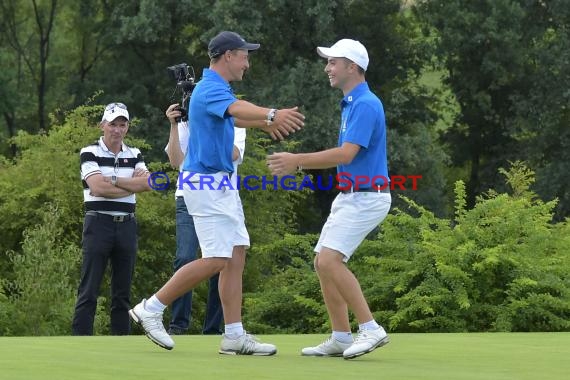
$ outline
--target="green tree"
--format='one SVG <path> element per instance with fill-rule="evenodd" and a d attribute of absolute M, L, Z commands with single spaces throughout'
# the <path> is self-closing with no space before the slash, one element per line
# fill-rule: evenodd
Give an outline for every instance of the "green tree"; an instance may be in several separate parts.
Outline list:
<path fill-rule="evenodd" d="M 536 170 L 536 183 L 534 187 L 539 195 L 544 199 L 558 199 L 555 216 L 558 221 L 570 215 L 570 190 L 567 185 L 566 173 L 570 162 L 570 131 L 568 127 L 570 123 L 570 52 L 570 3 L 566 1 L 550 1 L 546 2 L 536 2 L 526 16 L 525 23 L 528 30 L 530 42 L 526 50 L 526 61 L 524 79 L 526 86 L 513 96 L 513 114 L 512 133 L 519 143 L 528 163 Z"/>
<path fill-rule="evenodd" d="M 55 0 L 48 2 L 21 3 L 10 0 L 3 0 L 0 4 L 2 11 L 0 22 L 0 49 L 2 66 L 8 69 L 0 75 L 0 108 L 3 113 L 0 137 L 11 138 L 19 129 L 34 132 L 48 127 L 47 118 L 51 112 L 62 124 L 67 112 L 82 104 L 86 104 L 94 94 L 100 94 L 96 102 L 122 101 L 128 105 L 131 113 L 142 118 L 137 131 L 132 134 L 152 140 L 167 140 L 168 129 L 155 128 L 157 124 L 164 121 L 164 110 L 170 101 L 168 97 L 176 83 L 170 83 L 166 74 L 166 66 L 187 59 L 187 41 L 193 41 L 195 32 L 191 26 L 190 1 L 105 1 L 91 0 L 59 3 Z M 157 146 L 151 158 L 163 157 L 162 147 Z M 10 152 L 12 157 L 16 152 L 12 144 Z M 2 146 L 3 152 L 7 152 L 8 146 Z"/>
<path fill-rule="evenodd" d="M 5 41 L 11 49 L 5 49 L 6 53 L 12 49 L 12 61 L 18 69 L 17 82 L 30 77 L 36 86 L 35 94 L 37 98 L 37 111 L 38 129 L 44 129 L 46 125 L 46 104 L 48 81 L 48 73 L 47 68 L 50 57 L 50 47 L 54 23 L 58 9 L 57 0 L 52 0 L 48 2 L 39 2 L 35 0 L 23 7 L 21 2 L 9 0 L 3 0 L 0 4 L 2 15 L 0 30 L 4 36 L 0 41 Z M 14 110 L 9 105 L 16 106 L 8 101 L 4 106 L 7 110 L 4 116 L 9 132 L 12 137 L 15 131 L 14 118 Z M 23 74 L 19 64 L 24 66 L 27 74 Z"/>
<path fill-rule="evenodd" d="M 570 22 L 567 0 L 540 1 L 512 0 L 484 1 L 475 2 L 463 0 L 439 1 L 420 1 L 415 13 L 425 22 L 427 35 L 434 38 L 437 46 L 436 57 L 443 65 L 447 73 L 446 81 L 458 101 L 460 110 L 452 126 L 445 131 L 443 137 L 451 152 L 454 166 L 463 166 L 470 171 L 467 184 L 469 205 L 473 205 L 477 194 L 489 188 L 500 188 L 502 181 L 497 175 L 499 167 L 505 166 L 508 160 L 523 159 L 537 169 L 537 188 L 546 199 L 558 197 L 566 201 L 558 203 L 558 219 L 568 213 L 566 180 L 560 177 L 567 161 L 569 99 L 567 90 L 570 80 L 568 69 L 568 29 Z"/>

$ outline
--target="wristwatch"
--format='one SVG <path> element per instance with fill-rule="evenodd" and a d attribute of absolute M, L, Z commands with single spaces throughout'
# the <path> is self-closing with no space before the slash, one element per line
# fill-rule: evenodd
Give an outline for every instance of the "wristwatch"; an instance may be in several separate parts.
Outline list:
<path fill-rule="evenodd" d="M 116 186 L 117 181 L 117 177 L 116 175 L 112 175 L 111 180 L 111 184 L 114 186 Z"/>
<path fill-rule="evenodd" d="M 271 110 L 267 113 L 266 120 L 268 124 L 273 122 L 275 118 L 276 112 L 278 110 L 274 109 L 269 109 Z"/>

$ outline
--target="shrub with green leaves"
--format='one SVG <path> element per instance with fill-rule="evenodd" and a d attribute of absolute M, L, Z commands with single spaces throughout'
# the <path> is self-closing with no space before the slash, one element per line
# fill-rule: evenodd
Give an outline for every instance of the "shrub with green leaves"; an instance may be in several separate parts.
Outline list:
<path fill-rule="evenodd" d="M 507 331 L 570 331 L 570 226 L 566 223 L 551 223 L 555 202 L 541 202 L 529 188 L 533 180 L 533 173 L 517 161 L 508 172 L 502 170 L 512 190 L 511 194 L 501 194 L 491 191 L 480 197 L 473 209 L 466 209 L 465 185 L 460 181 L 456 183 L 455 218 L 451 220 L 438 218 L 431 212 L 403 196 L 407 209 L 394 209 L 371 238 L 363 242 L 349 262 L 349 266 L 356 274 L 376 319 L 391 331 L 408 332 Z M 318 280 L 312 268 L 312 251 L 317 236 L 286 235 L 282 240 L 256 248 L 252 253 L 261 253 L 264 261 L 256 264 L 265 270 L 258 281 L 264 285 L 247 295 L 245 311 L 248 324 L 262 331 L 301 332 L 328 332 L 328 317 L 321 296 Z"/>
<path fill-rule="evenodd" d="M 10 257 L 13 264 L 14 278 L 8 285 L 10 291 L 11 314 L 5 321 L 12 335 L 67 335 L 70 330 L 70 317 L 73 311 L 76 288 L 74 283 L 71 279 L 77 274 L 76 267 L 81 254 L 79 247 L 66 237 L 61 224 L 61 217 L 62 213 L 56 206 L 47 204 L 40 212 L 41 217 L 38 224 L 30 227 L 25 231 L 21 254 L 12 253 Z"/>
<path fill-rule="evenodd" d="M 395 210 L 382 225 L 378 239 L 362 246 L 352 264 L 363 278 L 362 282 L 377 316 L 394 331 L 570 331 L 570 284 L 569 227 L 567 223 L 551 224 L 555 202 L 542 202 L 528 189 L 533 180 L 533 173 L 520 163 L 514 163 L 510 171 L 502 171 L 512 189 L 512 194 L 498 194 L 492 191 L 479 198 L 474 208 L 470 210 L 465 209 L 465 187 L 461 181 L 456 184 L 456 215 L 454 220 L 439 219 L 422 207 L 407 199 L 409 211 Z"/>
<path fill-rule="evenodd" d="M 257 333 L 299 333 L 322 332 L 327 331 L 328 327 L 326 308 L 322 301 L 319 282 L 313 268 L 313 255 L 312 251 L 318 239 L 316 235 L 299 235 L 285 234 L 282 239 L 266 244 L 254 246 L 248 256 L 253 268 L 260 270 L 255 277 L 255 282 L 259 285 L 244 295 L 244 321 L 251 330 Z M 252 272 L 249 268 L 246 275 Z"/>

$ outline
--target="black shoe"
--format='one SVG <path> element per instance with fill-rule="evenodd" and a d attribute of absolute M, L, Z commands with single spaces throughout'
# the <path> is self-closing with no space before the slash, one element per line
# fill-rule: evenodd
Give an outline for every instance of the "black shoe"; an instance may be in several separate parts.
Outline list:
<path fill-rule="evenodd" d="M 173 327 L 170 327 L 168 331 L 168 334 L 171 335 L 184 335 L 188 332 L 186 330 Z"/>

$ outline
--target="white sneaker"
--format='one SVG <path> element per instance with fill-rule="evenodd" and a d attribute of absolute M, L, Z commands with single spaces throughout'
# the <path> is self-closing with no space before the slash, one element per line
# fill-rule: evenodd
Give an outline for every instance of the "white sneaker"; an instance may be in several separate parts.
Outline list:
<path fill-rule="evenodd" d="M 350 359 L 355 358 L 370 352 L 389 343 L 389 338 L 387 334 L 383 328 L 379 327 L 378 329 L 372 330 L 360 330 L 353 344 L 343 352 L 343 357 L 346 359 Z"/>
<path fill-rule="evenodd" d="M 229 338 L 223 333 L 221 345 L 219 352 L 220 354 L 237 355 L 246 355 L 267 356 L 274 355 L 277 351 L 276 346 L 271 344 L 261 343 L 252 335 L 245 333 L 241 337 L 234 339 Z"/>
<path fill-rule="evenodd" d="M 174 347 L 174 342 L 168 334 L 165 329 L 162 321 L 163 313 L 153 313 L 146 311 L 144 307 L 146 300 L 144 299 L 132 309 L 129 311 L 129 315 L 136 323 L 141 324 L 147 337 L 152 341 L 161 347 L 170 350 Z"/>
<path fill-rule="evenodd" d="M 352 345 L 352 343 L 342 343 L 330 336 L 327 340 L 317 346 L 313 347 L 307 347 L 302 349 L 301 354 L 305 356 L 342 356 L 344 351 Z"/>

